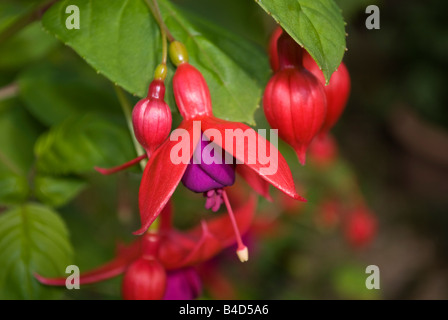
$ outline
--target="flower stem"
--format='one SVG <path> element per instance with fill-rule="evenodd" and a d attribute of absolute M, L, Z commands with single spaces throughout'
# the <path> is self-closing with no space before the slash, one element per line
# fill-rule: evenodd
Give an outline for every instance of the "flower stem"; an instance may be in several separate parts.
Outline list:
<path fill-rule="evenodd" d="M 144 2 L 146 2 L 157 23 L 158 24 L 162 34 L 165 33 L 169 41 L 172 42 L 176 40 L 169 30 L 164 22 L 158 5 L 157 0 L 147 0 Z"/>
<path fill-rule="evenodd" d="M 132 108 L 130 104 L 125 95 L 124 91 L 117 85 L 114 86 L 114 87 L 119 101 L 126 119 L 127 124 L 133 141 L 134 147 L 138 156 L 140 156 L 146 153 L 142 146 L 140 145 L 135 136 L 132 121 Z M 144 170 L 146 165 L 147 160 L 142 160 L 140 163 L 141 169 Z"/>

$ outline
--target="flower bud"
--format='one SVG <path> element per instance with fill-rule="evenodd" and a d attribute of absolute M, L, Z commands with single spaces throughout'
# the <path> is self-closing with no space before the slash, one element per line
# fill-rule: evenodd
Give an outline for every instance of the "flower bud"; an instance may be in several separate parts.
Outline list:
<path fill-rule="evenodd" d="M 280 137 L 295 149 L 301 164 L 305 165 L 305 157 L 307 148 L 313 139 L 319 132 L 324 122 L 326 113 L 326 100 L 324 88 L 317 78 L 303 68 L 302 63 L 301 52 L 303 51 L 287 33 L 283 33 L 278 40 L 279 69 L 269 81 L 264 93 L 263 104 L 265 115 L 272 128 L 277 129 Z"/>
<path fill-rule="evenodd" d="M 312 73 L 316 77 L 317 77 L 324 86 L 324 88 L 327 100 L 327 114 L 321 130 L 322 134 L 327 133 L 336 123 L 340 117 L 347 103 L 350 92 L 351 83 L 348 71 L 344 63 L 342 62 L 336 71 L 332 75 L 327 86 L 325 83 L 325 78 L 322 72 L 312 57 L 306 52 L 303 56 L 303 61 L 304 67 Z"/>
<path fill-rule="evenodd" d="M 199 70 L 187 63 L 182 63 L 177 68 L 173 78 L 173 89 L 175 98 L 179 111 L 184 119 L 187 120 L 202 116 L 212 116 L 212 109 L 210 92 L 206 82 Z"/>
<path fill-rule="evenodd" d="M 135 136 L 138 141 L 146 151 L 149 156 L 163 143 L 168 136 L 171 130 L 172 120 L 171 112 L 169 106 L 164 102 L 165 88 L 163 81 L 159 79 L 151 81 L 148 92 L 148 96 L 137 103 L 133 109 L 132 118 L 133 125 Z"/>
<path fill-rule="evenodd" d="M 155 259 L 151 259 L 139 258 L 130 265 L 124 274 L 122 286 L 122 295 L 125 300 L 160 300 L 164 297 L 167 281 L 167 277 L 164 267 Z"/>

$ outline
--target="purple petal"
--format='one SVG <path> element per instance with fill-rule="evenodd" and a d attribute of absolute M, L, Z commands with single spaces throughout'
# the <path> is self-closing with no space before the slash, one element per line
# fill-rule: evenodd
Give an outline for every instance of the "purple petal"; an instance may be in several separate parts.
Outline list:
<path fill-rule="evenodd" d="M 199 276 L 194 268 L 190 267 L 169 272 L 168 275 L 167 285 L 164 300 L 191 300 L 196 299 L 200 295 L 202 287 L 201 282 Z"/>

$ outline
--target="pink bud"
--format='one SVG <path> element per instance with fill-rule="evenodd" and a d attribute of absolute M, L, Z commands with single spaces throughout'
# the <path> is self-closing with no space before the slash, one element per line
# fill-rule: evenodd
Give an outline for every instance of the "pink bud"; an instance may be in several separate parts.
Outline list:
<path fill-rule="evenodd" d="M 265 115 L 272 128 L 277 129 L 280 137 L 295 149 L 301 164 L 305 165 L 306 150 L 313 139 L 320 131 L 325 119 L 326 113 L 326 100 L 324 88 L 317 78 L 303 68 L 301 53 L 303 51 L 288 34 L 284 32 L 280 37 L 278 41 L 278 46 L 279 62 L 280 68 L 269 81 L 264 93 L 263 104 Z"/>
<path fill-rule="evenodd" d="M 122 295 L 125 300 L 159 300 L 163 299 L 166 290 L 167 278 L 166 272 L 163 266 L 155 259 L 151 259 L 139 258 L 130 265 L 124 274 L 122 286 Z"/>
<path fill-rule="evenodd" d="M 165 87 L 162 80 L 153 80 L 150 84 L 147 97 L 139 101 L 135 106 L 133 110 L 132 117 L 134 132 L 137 139 L 146 151 L 149 157 L 166 139 L 171 131 L 172 118 L 170 108 L 164 101 Z"/>
<path fill-rule="evenodd" d="M 194 67 L 186 62 L 179 65 L 176 70 L 173 80 L 173 89 L 175 98 L 179 111 L 184 119 L 187 120 L 202 116 L 212 116 L 212 108 L 210 92 L 207 84 L 201 73 Z"/>
<path fill-rule="evenodd" d="M 336 71 L 332 75 L 327 86 L 323 72 L 308 52 L 304 51 L 304 53 L 299 55 L 303 57 L 303 66 L 316 77 L 317 77 L 324 87 L 327 100 L 327 115 L 321 130 L 323 134 L 327 133 L 337 122 L 346 106 L 350 92 L 351 84 L 349 73 L 344 63 L 342 62 Z M 283 32 L 285 33 L 281 27 L 277 27 L 272 34 L 269 43 L 269 56 L 271 67 L 274 72 L 278 71 L 280 67 L 278 48 L 278 41 Z"/>
<path fill-rule="evenodd" d="M 344 63 L 342 62 L 336 71 L 332 75 L 330 79 L 329 84 L 324 87 L 327 100 L 327 113 L 326 118 L 321 130 L 323 134 L 327 133 L 337 122 L 346 106 L 350 92 L 351 83 L 348 71 Z M 322 72 L 312 57 L 306 52 L 303 56 L 304 67 L 316 76 L 324 86 L 326 81 Z"/>

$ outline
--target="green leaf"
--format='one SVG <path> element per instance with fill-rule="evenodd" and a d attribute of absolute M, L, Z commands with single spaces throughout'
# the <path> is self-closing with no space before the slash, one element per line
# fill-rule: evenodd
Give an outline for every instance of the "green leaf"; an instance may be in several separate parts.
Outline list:
<path fill-rule="evenodd" d="M 72 67 L 63 65 L 63 66 L 46 63 L 42 63 L 32 67 L 22 72 L 18 78 L 18 82 L 20 91 L 20 96 L 23 100 L 31 113 L 44 124 L 49 125 L 57 124 L 71 116 L 84 114 L 93 111 L 107 115 L 114 114 L 122 114 L 117 98 L 116 98 L 111 85 L 105 85 L 104 80 L 100 82 L 94 71 L 82 64 L 77 64 L 76 69 Z"/>
<path fill-rule="evenodd" d="M 161 62 L 161 39 L 159 29 L 144 1 L 68 0 L 58 2 L 47 11 L 43 18 L 43 26 L 72 48 L 97 70 L 128 91 L 141 97 L 145 96 L 155 68 Z M 185 43 L 191 58 L 190 62 L 200 69 L 209 84 L 216 116 L 231 120 L 253 123 L 253 114 L 258 105 L 262 89 L 261 84 L 265 82 L 268 68 L 267 59 L 263 52 L 240 37 L 203 21 L 184 12 L 165 0 L 160 0 L 159 4 L 166 23 L 176 38 Z M 80 9 L 80 29 L 68 30 L 65 25 L 66 18 L 65 9 L 68 4 L 77 5 Z M 170 105 L 174 107 L 170 82 L 174 68 L 170 65 L 167 81 L 167 94 Z"/>
<path fill-rule="evenodd" d="M 333 0 L 254 0 L 269 14 L 301 45 L 308 51 L 322 69 L 325 77 L 328 81 L 333 73 L 339 66 L 342 60 L 346 46 L 344 21 L 340 10 Z"/>
<path fill-rule="evenodd" d="M 34 160 L 33 147 L 39 131 L 33 121 L 16 99 L 0 102 L 0 204 L 15 204 L 20 203 L 27 197 L 29 190 L 27 176 Z"/>
<path fill-rule="evenodd" d="M 28 182 L 25 176 L 18 175 L 12 172 L 0 172 L 0 203 L 5 204 L 15 204 L 23 202 L 29 194 Z"/>
<path fill-rule="evenodd" d="M 37 168 L 40 173 L 61 174 L 80 173 L 93 170 L 94 166 L 99 166 L 106 167 L 118 165 L 130 160 L 135 157 L 132 140 L 127 130 L 124 128 L 106 120 L 99 116 L 90 114 L 80 117 L 76 117 L 68 119 L 57 126 L 52 127 L 50 131 L 42 135 L 38 140 L 35 146 L 35 153 L 37 157 Z"/>
<path fill-rule="evenodd" d="M 64 205 L 73 199 L 86 186 L 86 182 L 80 178 L 70 177 L 61 177 L 45 176 L 39 175 L 35 178 L 34 185 L 34 193 L 37 199 L 41 202 L 49 206 L 54 207 L 59 207 Z"/>
<path fill-rule="evenodd" d="M 0 68 L 8 70 L 19 68 L 26 64 L 36 61 L 44 56 L 58 45 L 58 42 L 50 35 L 43 30 L 39 22 L 35 22 L 24 29 L 1 45 L 0 56 Z"/>
<path fill-rule="evenodd" d="M 63 275 L 67 266 L 71 264 L 73 250 L 68 238 L 68 232 L 64 223 L 55 212 L 46 207 L 35 204 L 28 204 L 10 210 L 0 215 L 0 299 L 35 299 L 56 298 L 60 290 L 42 285 L 34 278 L 33 274 L 38 273 L 50 277 Z"/>

